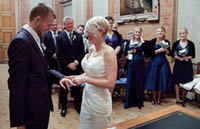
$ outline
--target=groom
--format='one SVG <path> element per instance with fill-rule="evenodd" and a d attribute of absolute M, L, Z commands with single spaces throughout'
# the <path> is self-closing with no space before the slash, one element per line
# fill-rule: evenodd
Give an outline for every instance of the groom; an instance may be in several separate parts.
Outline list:
<path fill-rule="evenodd" d="M 8 69 L 9 74 L 8 85 L 10 93 L 10 104 L 9 102 L 10 110 L 10 123 L 11 127 L 17 127 L 17 129 L 47 129 L 49 120 L 50 111 L 52 104 L 51 96 L 49 93 L 48 81 L 49 79 L 49 72 L 54 75 L 54 72 L 48 71 L 48 68 L 43 49 L 40 44 L 40 39 L 45 32 L 49 30 L 55 16 L 54 11 L 50 8 L 43 4 L 39 4 L 31 10 L 29 17 L 29 24 L 25 25 L 22 29 L 14 38 L 11 42 L 8 51 L 9 63 L 8 61 L 9 67 L 9 71 Z M 63 78 L 62 75 L 57 78 Z"/>

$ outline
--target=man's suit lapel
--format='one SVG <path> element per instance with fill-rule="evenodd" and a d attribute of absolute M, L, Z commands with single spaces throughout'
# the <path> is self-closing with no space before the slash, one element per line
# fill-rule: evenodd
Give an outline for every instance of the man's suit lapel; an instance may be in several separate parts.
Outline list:
<path fill-rule="evenodd" d="M 38 46 L 36 42 L 32 36 L 27 30 L 23 29 L 24 30 L 26 34 L 32 42 L 33 44 L 33 48 L 36 49 L 37 52 L 40 56 L 41 61 L 42 60 L 44 68 L 47 69 L 48 69 L 47 61 L 46 61 L 44 56 L 43 55 L 43 54 Z"/>
<path fill-rule="evenodd" d="M 64 34 L 64 39 L 66 39 L 66 41 L 65 43 L 64 41 L 65 45 L 72 47 L 71 43 L 70 45 L 70 40 L 66 32 Z"/>

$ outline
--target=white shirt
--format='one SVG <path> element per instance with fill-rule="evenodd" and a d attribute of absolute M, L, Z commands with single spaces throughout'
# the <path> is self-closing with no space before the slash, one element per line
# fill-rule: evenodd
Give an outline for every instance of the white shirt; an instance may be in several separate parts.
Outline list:
<path fill-rule="evenodd" d="M 58 37 L 58 32 L 57 30 L 54 34 L 54 31 L 51 30 L 51 33 L 54 40 L 54 45 L 57 46 L 56 39 L 57 35 Z"/>
<path fill-rule="evenodd" d="M 32 36 L 36 42 L 43 55 L 44 55 L 43 49 L 41 47 L 40 42 L 41 42 L 39 37 L 37 33 L 36 33 L 34 29 L 33 29 L 27 24 L 22 27 L 29 32 Z"/>
<path fill-rule="evenodd" d="M 56 36 L 58 36 L 58 32 L 57 30 L 55 34 L 54 31 L 51 30 L 51 33 L 53 37 Z"/>
<path fill-rule="evenodd" d="M 70 40 L 70 32 L 72 35 L 73 31 L 71 32 L 66 31 L 68 30 L 64 30 Z"/>

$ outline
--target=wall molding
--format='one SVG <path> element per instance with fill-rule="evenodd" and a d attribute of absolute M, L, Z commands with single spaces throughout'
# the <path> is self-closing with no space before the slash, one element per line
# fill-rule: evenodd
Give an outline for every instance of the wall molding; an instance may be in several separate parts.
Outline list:
<path fill-rule="evenodd" d="M 172 34 L 173 32 L 172 37 L 172 41 L 176 41 L 177 39 L 177 31 L 178 17 L 178 0 L 174 0 L 174 7 L 173 20 L 173 30 Z"/>

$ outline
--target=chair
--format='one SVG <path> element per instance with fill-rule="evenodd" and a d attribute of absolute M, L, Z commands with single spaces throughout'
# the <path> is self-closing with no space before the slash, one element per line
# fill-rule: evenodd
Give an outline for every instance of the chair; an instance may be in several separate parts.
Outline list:
<path fill-rule="evenodd" d="M 124 78 L 120 78 L 119 80 L 116 80 L 116 82 L 112 97 L 117 98 L 118 98 L 123 101 L 125 98 L 125 92 L 126 88 L 127 78 L 126 77 L 122 77 Z"/>
<path fill-rule="evenodd" d="M 198 98 L 199 94 L 197 93 L 192 89 L 193 90 L 189 90 L 194 93 L 195 93 L 195 101 L 191 101 L 190 103 L 195 105 L 199 107 L 200 109 L 200 104 L 198 100 Z M 187 93 L 189 91 L 183 88 L 182 89 L 182 106 L 185 107 L 186 99 L 186 95 Z M 196 69 L 195 74 L 200 74 L 200 62 L 196 63 L 198 64 L 192 64 L 197 67 L 196 68 L 195 71 Z"/>

